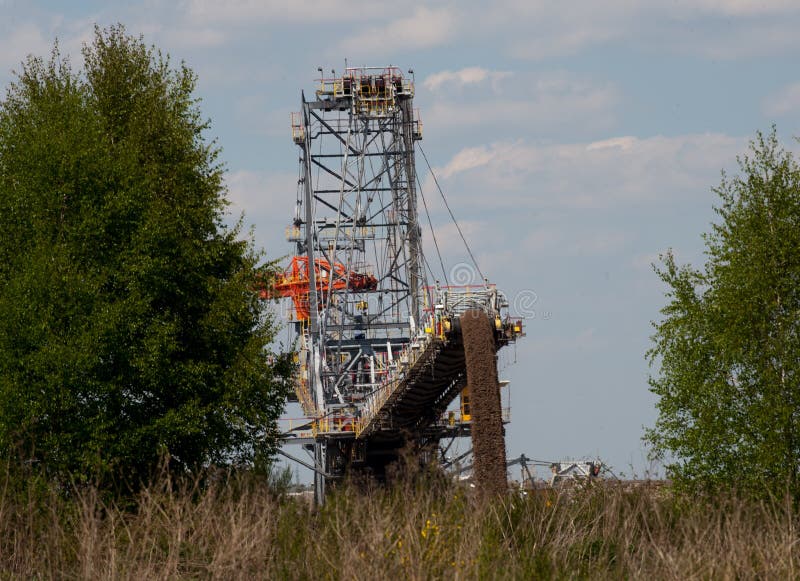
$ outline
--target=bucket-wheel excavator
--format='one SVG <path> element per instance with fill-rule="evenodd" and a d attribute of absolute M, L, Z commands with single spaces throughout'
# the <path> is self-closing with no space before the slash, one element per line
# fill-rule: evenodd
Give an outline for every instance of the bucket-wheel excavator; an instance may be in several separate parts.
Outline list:
<path fill-rule="evenodd" d="M 295 250 L 290 264 L 261 287 L 262 298 L 290 297 L 294 306 L 290 322 L 296 348 L 294 392 L 307 419 L 286 431 L 285 439 L 303 444 L 313 454 L 307 465 L 315 471 L 315 497 L 322 502 L 326 485 L 343 477 L 350 471 L 364 471 L 380 479 L 404 447 L 411 447 L 423 462 L 434 459 L 442 438 L 468 434 L 482 421 L 473 389 L 465 393 L 469 382 L 468 353 L 465 349 L 462 316 L 485 316 L 484 332 L 494 353 L 523 334 L 522 321 L 508 317 L 506 297 L 474 268 L 475 276 L 464 284 L 449 284 L 446 271 L 435 277 L 422 250 L 418 205 L 421 198 L 414 153 L 422 136 L 422 123 L 413 106 L 414 80 L 395 66 L 346 68 L 342 74 L 319 78 L 314 98 L 302 97 L 302 110 L 291 117 L 291 136 L 300 153 L 294 218 L 286 233 Z M 446 411 L 459 394 L 463 394 L 461 410 Z"/>

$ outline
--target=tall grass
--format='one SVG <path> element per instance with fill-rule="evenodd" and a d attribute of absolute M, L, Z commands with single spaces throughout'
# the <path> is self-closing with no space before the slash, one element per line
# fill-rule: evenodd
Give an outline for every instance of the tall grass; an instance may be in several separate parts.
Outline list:
<path fill-rule="evenodd" d="M 21 486 L 7 478 L 0 491 L 0 578 L 150 579 L 201 578 L 341 579 L 600 578 L 792 578 L 798 575 L 798 516 L 791 503 L 761 503 L 729 497 L 695 502 L 671 497 L 660 488 L 645 486 L 629 489 L 616 485 L 602 485 L 579 491 L 515 494 L 490 502 L 480 501 L 466 488 L 422 478 L 407 479 L 390 488 L 344 487 L 333 492 L 324 508 L 316 509 L 308 500 L 277 494 L 257 479 L 246 476 L 177 483 L 165 477 L 122 507 L 104 499 L 93 487 L 56 491 L 34 481 Z"/>

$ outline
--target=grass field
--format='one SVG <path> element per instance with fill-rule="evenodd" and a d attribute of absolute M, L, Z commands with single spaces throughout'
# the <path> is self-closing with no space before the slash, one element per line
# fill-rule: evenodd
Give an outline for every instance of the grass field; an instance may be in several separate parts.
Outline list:
<path fill-rule="evenodd" d="M 430 478 L 412 478 L 387 489 L 345 487 L 333 493 L 324 507 L 316 510 L 306 499 L 275 493 L 253 476 L 178 485 L 164 479 L 121 506 L 103 500 L 95 489 L 85 487 L 57 493 L 41 485 L 21 486 L 5 478 L 0 499 L 0 578 L 148 579 L 205 578 L 232 579 L 412 579 L 657 578 L 661 579 L 796 578 L 799 570 L 798 517 L 790 502 L 759 503 L 728 498 L 707 502 L 673 498 L 662 486 L 644 485 L 630 489 L 609 484 L 558 493 L 551 491 L 517 494 L 487 502 L 476 499 L 469 489 Z"/>

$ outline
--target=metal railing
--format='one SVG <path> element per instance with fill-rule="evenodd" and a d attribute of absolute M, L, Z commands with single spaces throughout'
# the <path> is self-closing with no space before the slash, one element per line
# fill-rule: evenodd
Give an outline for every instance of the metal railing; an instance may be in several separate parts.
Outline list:
<path fill-rule="evenodd" d="M 298 144 L 302 144 L 305 139 L 305 132 L 304 128 L 302 124 L 302 118 L 300 112 L 291 112 L 291 122 L 292 138 L 294 143 Z"/>
<path fill-rule="evenodd" d="M 438 421 L 440 426 L 441 425 L 452 427 L 459 425 L 469 425 L 473 423 L 474 419 L 474 414 L 463 414 L 462 412 L 455 410 L 443 412 Z M 503 407 L 501 410 L 502 423 L 509 423 L 511 420 L 511 407 Z"/>

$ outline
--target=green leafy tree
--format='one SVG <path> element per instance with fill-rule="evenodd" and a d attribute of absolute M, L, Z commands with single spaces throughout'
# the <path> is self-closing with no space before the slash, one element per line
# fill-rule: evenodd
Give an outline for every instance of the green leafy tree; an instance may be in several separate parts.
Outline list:
<path fill-rule="evenodd" d="M 55 48 L 49 60 L 29 57 L 0 105 L 0 327 L 0 451 L 21 452 L 48 473 L 65 478 L 92 477 L 108 483 L 135 485 L 147 477 L 161 456 L 167 456 L 174 471 L 189 470 L 208 463 L 238 463 L 269 455 L 275 444 L 275 421 L 283 406 L 287 364 L 280 358 L 270 364 L 267 349 L 275 330 L 274 321 L 251 289 L 258 259 L 251 242 L 241 241 L 239 229 L 224 226 L 226 199 L 218 148 L 203 138 L 209 122 L 202 120 L 194 93 L 195 75 L 184 65 L 173 68 L 169 60 L 118 26 L 96 31 L 93 41 L 83 49 L 85 67 L 77 74 Z"/>
<path fill-rule="evenodd" d="M 652 364 L 660 367 L 658 374 L 650 378 L 651 390 L 658 398 L 658 420 L 647 436 L 656 456 L 666 459 L 668 470 L 679 485 L 692 489 L 715 490 L 733 488 L 758 495 L 786 494 L 800 497 L 800 243 L 800 168 L 791 153 L 780 147 L 774 127 L 769 135 L 758 134 L 750 146 L 749 154 L 739 159 L 740 175 L 729 177 L 724 174 L 716 191 L 722 203 L 715 209 L 719 219 L 705 236 L 707 262 L 702 269 L 678 265 L 672 252 L 662 257 L 663 265 L 657 272 L 669 288 L 667 305 L 663 308 L 648 355 Z"/>

